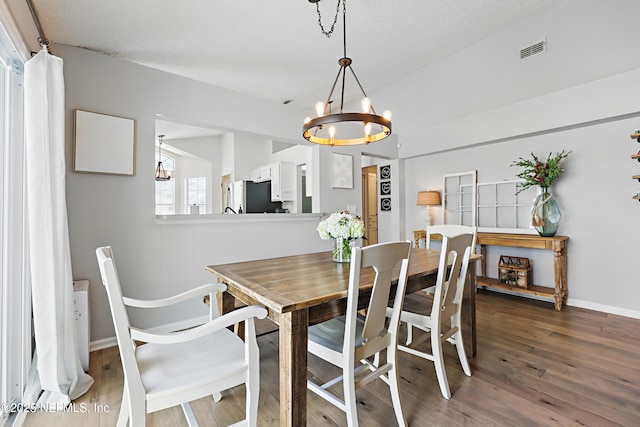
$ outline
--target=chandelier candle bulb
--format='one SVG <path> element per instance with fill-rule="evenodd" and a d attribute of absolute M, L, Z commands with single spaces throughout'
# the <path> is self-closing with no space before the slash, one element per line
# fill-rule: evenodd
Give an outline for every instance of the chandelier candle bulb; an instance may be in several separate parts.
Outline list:
<path fill-rule="evenodd" d="M 315 108 L 317 116 L 319 117 L 324 115 L 324 111 L 325 107 L 323 102 L 319 101 L 315 103 Z"/>
<path fill-rule="evenodd" d="M 366 97 L 361 100 L 361 104 L 362 112 L 365 113 L 369 113 L 370 111 L 371 105 L 370 101 L 368 97 Z"/>

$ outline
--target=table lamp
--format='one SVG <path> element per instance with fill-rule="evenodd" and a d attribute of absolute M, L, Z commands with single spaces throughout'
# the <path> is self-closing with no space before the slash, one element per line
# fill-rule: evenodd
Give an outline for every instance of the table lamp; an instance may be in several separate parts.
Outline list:
<path fill-rule="evenodd" d="M 426 217 L 425 215 L 426 223 L 426 227 L 432 226 L 432 221 L 430 211 L 430 206 L 434 206 L 441 205 L 441 197 L 439 191 L 421 191 L 418 193 L 417 204 L 419 206 L 426 206 Z"/>

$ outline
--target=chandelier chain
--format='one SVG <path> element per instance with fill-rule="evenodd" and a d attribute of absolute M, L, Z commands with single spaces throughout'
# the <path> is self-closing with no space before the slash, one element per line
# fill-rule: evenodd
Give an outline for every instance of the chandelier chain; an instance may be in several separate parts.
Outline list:
<path fill-rule="evenodd" d="M 318 18 L 318 23 L 323 34 L 328 38 L 330 38 L 335 28 L 339 14 L 340 6 L 341 1 L 343 5 L 343 14 L 346 14 L 346 0 L 341 0 L 337 0 L 336 11 L 333 22 L 329 30 L 326 30 L 322 23 L 321 13 L 319 7 L 320 0 L 316 2 L 316 7 Z"/>

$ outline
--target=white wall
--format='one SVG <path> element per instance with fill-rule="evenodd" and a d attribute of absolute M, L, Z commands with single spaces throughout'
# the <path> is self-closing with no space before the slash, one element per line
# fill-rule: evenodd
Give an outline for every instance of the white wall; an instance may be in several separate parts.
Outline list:
<path fill-rule="evenodd" d="M 250 171 L 270 162 L 271 152 L 271 140 L 265 136 L 261 136 L 242 132 L 235 132 L 234 141 L 234 180 L 250 180 Z"/>
<path fill-rule="evenodd" d="M 236 179 L 233 174 L 234 160 L 234 134 L 229 132 L 225 132 L 221 137 L 221 157 L 220 159 L 222 167 L 221 175 L 231 174 L 232 182 Z"/>

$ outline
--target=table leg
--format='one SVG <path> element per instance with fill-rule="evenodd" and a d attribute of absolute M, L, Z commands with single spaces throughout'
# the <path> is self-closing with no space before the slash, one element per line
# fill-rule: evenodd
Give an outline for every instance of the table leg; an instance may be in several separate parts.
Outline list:
<path fill-rule="evenodd" d="M 464 343 L 465 351 L 468 357 L 475 357 L 477 348 L 476 339 L 476 266 L 476 262 L 470 262 L 468 266 L 468 272 L 467 283 L 463 290 L 463 298 L 461 316 L 463 343 Z"/>
<path fill-rule="evenodd" d="M 302 310 L 285 313 L 280 316 L 279 345 L 280 387 L 280 426 L 306 426 L 307 396 L 307 357 L 308 323 L 308 312 L 306 308 Z"/>
<path fill-rule="evenodd" d="M 566 256 L 566 248 L 562 248 L 558 250 L 554 250 L 554 267 L 555 289 L 554 297 L 556 310 L 559 311 L 562 309 L 562 304 L 566 301 L 567 295 L 566 272 L 566 265 L 567 261 Z"/>
<path fill-rule="evenodd" d="M 227 292 L 223 292 L 218 294 L 219 296 L 218 301 L 219 313 L 224 314 L 233 311 L 235 308 L 236 298 Z M 234 331 L 238 335 L 244 339 L 244 322 L 229 327 L 229 329 Z"/>
<path fill-rule="evenodd" d="M 480 253 L 482 257 L 481 262 L 480 260 L 481 266 L 481 276 L 487 277 L 486 260 L 487 259 L 486 252 L 486 245 L 480 244 Z"/>

